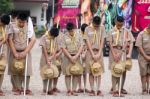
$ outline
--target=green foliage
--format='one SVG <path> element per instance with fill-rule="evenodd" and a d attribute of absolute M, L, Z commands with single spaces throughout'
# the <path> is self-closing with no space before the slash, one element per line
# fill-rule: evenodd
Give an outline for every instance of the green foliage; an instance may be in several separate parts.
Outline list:
<path fill-rule="evenodd" d="M 7 13 L 11 11 L 14 7 L 14 5 L 12 1 L 13 0 L 0 0 L 0 14 Z"/>
<path fill-rule="evenodd" d="M 43 24 L 43 26 L 41 26 L 41 32 L 44 33 L 46 32 L 46 28 Z"/>

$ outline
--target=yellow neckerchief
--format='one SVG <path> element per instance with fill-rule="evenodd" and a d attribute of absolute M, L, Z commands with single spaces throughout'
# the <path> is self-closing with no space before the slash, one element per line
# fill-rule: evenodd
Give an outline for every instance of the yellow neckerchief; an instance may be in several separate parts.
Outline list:
<path fill-rule="evenodd" d="M 5 33 L 6 34 L 3 26 L 0 26 L 0 30 L 2 33 L 2 35 L 4 42 L 6 39 Z"/>
<path fill-rule="evenodd" d="M 54 39 L 51 39 L 51 38 L 49 34 L 47 30 L 46 35 L 50 42 L 50 47 L 49 52 L 52 53 L 53 53 L 55 48 L 53 47 L 55 47 L 54 43 Z"/>
<path fill-rule="evenodd" d="M 73 36 L 72 36 L 69 34 L 71 38 L 71 40 L 76 48 L 76 37 L 75 32 Z"/>
<path fill-rule="evenodd" d="M 120 34 L 120 33 L 116 26 L 115 27 L 116 37 L 115 41 L 115 45 L 118 45 Z"/>
<path fill-rule="evenodd" d="M 25 33 L 25 27 L 21 28 L 17 25 L 17 27 L 19 30 L 19 35 L 18 33 L 20 41 L 26 40 L 25 39 L 24 35 Z"/>
<path fill-rule="evenodd" d="M 98 44 L 98 37 L 96 29 L 92 26 L 94 25 L 90 26 L 94 29 L 93 41 L 92 44 L 93 44 L 97 42 Z"/>

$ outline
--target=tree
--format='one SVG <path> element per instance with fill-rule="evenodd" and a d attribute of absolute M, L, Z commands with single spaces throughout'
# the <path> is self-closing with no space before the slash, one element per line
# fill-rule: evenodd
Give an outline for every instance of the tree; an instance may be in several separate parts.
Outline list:
<path fill-rule="evenodd" d="M 0 15 L 4 13 L 7 13 L 11 11 L 14 7 L 12 0 L 0 0 Z"/>

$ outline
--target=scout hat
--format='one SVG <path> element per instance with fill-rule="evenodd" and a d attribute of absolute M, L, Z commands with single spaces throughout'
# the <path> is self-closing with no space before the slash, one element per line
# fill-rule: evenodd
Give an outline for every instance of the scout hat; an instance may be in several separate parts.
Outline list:
<path fill-rule="evenodd" d="M 46 65 L 42 67 L 41 74 L 42 79 L 50 79 L 54 78 L 54 72 L 52 68 L 48 67 L 48 65 Z"/>
<path fill-rule="evenodd" d="M 61 61 L 59 60 L 55 60 L 54 64 L 57 66 L 61 66 Z"/>
<path fill-rule="evenodd" d="M 4 71 L 6 67 L 6 60 L 2 59 L 1 61 L 0 59 L 0 71 Z"/>
<path fill-rule="evenodd" d="M 94 63 L 93 63 L 91 67 L 91 71 L 93 75 L 94 76 L 98 76 L 102 74 L 102 67 L 100 63 L 96 62 Z"/>
<path fill-rule="evenodd" d="M 25 59 L 19 59 L 21 60 L 14 59 L 13 62 L 14 71 L 20 73 L 21 71 L 22 73 L 25 67 Z"/>
<path fill-rule="evenodd" d="M 78 63 L 74 64 L 71 64 L 70 67 L 70 73 L 73 75 L 81 75 L 83 72 L 83 67 Z"/>
<path fill-rule="evenodd" d="M 119 63 L 114 63 L 112 64 L 112 68 L 111 72 L 112 70 L 112 75 L 116 77 L 121 77 L 121 76 L 123 73 L 125 69 L 125 63 L 123 62 L 117 62 Z"/>
<path fill-rule="evenodd" d="M 125 63 L 125 69 L 130 70 L 131 70 L 132 66 L 132 60 L 131 59 L 127 59 Z"/>
<path fill-rule="evenodd" d="M 52 70 L 53 68 L 54 74 L 53 76 L 55 77 L 53 78 L 57 78 L 59 75 L 59 71 L 56 65 L 52 64 L 51 65 Z"/>

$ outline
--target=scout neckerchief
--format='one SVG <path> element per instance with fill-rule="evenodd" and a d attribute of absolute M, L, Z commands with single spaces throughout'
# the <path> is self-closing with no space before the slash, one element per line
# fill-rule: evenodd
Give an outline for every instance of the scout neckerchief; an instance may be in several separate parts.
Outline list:
<path fill-rule="evenodd" d="M 115 25 L 116 38 L 115 41 L 115 45 L 118 45 L 119 42 L 120 32 Z"/>
<path fill-rule="evenodd" d="M 101 38 L 101 28 L 100 31 L 100 37 L 98 37 L 96 29 L 92 26 L 94 25 L 90 26 L 93 28 L 94 32 L 92 44 L 97 43 L 99 43 L 99 39 Z"/>
<path fill-rule="evenodd" d="M 2 35 L 3 40 L 5 41 L 6 39 L 5 33 L 6 34 L 3 26 L 0 26 L 0 31 Z"/>
<path fill-rule="evenodd" d="M 24 26 L 23 28 L 18 27 L 19 31 L 19 35 L 18 33 L 19 37 L 19 39 L 22 43 L 25 39 L 24 33 L 25 34 L 24 28 L 25 30 Z"/>
<path fill-rule="evenodd" d="M 54 53 L 54 47 L 55 47 L 54 43 L 54 39 L 50 39 L 52 38 L 50 37 L 48 32 L 46 32 L 46 35 L 50 43 L 50 47 L 48 51 L 48 52 L 53 53 Z"/>
<path fill-rule="evenodd" d="M 76 37 L 75 32 L 73 36 L 70 35 L 71 39 L 71 40 L 76 48 L 77 46 L 76 41 Z"/>

